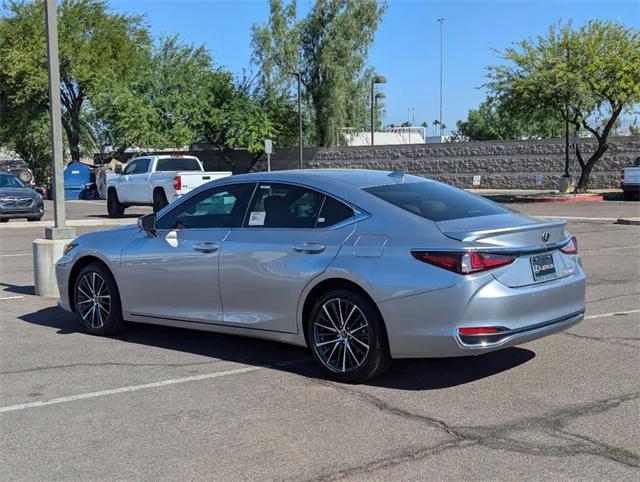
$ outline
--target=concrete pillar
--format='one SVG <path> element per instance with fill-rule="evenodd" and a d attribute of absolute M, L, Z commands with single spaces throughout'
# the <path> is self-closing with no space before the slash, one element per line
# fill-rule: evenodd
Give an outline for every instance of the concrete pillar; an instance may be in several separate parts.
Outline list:
<path fill-rule="evenodd" d="M 55 298 L 59 298 L 59 293 L 55 275 L 55 264 L 63 255 L 64 248 L 72 239 L 36 239 L 33 244 L 34 282 L 35 290 L 35 294 L 39 296 Z"/>

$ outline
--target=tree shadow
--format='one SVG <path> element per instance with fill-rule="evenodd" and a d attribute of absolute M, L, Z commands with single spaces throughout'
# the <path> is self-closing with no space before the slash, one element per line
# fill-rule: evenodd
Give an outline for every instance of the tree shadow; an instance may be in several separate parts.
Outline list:
<path fill-rule="evenodd" d="M 268 365 L 274 369 L 288 372 L 311 378 L 322 378 L 323 374 L 316 365 L 306 349 L 290 345 L 247 337 L 136 323 L 130 323 L 125 331 L 112 338 L 126 342 L 199 355 L 236 363 L 257 366 Z M 483 355 L 457 358 L 396 360 L 389 371 L 378 378 L 365 383 L 369 385 L 404 390 L 429 390 L 454 387 L 492 376 L 524 364 L 535 357 L 535 353 L 526 349 L 514 347 Z M 87 333 L 76 316 L 56 307 L 49 307 L 18 318 L 31 324 L 57 329 L 57 334 Z"/>

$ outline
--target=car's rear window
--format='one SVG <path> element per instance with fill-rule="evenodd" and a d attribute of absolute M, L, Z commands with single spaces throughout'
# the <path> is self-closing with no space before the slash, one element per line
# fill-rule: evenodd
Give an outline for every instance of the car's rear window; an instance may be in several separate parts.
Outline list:
<path fill-rule="evenodd" d="M 459 189 L 436 182 L 415 182 L 389 185 L 384 185 L 366 188 L 364 190 L 398 207 L 429 220 L 437 222 L 446 220 L 509 213 L 508 210 L 488 200 Z"/>
<path fill-rule="evenodd" d="M 162 158 L 157 161 L 156 171 L 201 171 L 199 163 L 196 159 L 190 158 Z"/>

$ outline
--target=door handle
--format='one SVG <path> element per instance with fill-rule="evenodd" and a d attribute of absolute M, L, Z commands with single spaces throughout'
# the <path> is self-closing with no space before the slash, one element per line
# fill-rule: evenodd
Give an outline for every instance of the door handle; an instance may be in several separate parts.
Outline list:
<path fill-rule="evenodd" d="M 215 252 L 219 249 L 218 245 L 212 242 L 204 242 L 193 245 L 193 249 L 200 252 L 207 253 L 211 253 Z"/>
<path fill-rule="evenodd" d="M 294 246 L 295 251 L 307 254 L 311 254 L 320 253 L 325 250 L 325 246 L 318 243 L 305 243 L 303 244 Z"/>

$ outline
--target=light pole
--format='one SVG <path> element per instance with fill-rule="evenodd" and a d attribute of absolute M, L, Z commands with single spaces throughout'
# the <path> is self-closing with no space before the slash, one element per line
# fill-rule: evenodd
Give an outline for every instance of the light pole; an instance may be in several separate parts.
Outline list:
<path fill-rule="evenodd" d="M 34 287 L 36 295 L 46 297 L 58 297 L 59 293 L 55 275 L 55 264 L 63 255 L 65 246 L 75 237 L 75 229 L 66 225 L 63 173 L 63 152 L 61 118 L 60 84 L 56 0 L 45 0 L 44 4 L 45 12 L 45 25 L 47 49 L 50 129 L 50 140 L 52 148 L 52 159 L 54 214 L 54 228 L 45 228 L 45 239 L 34 239 L 32 247 L 33 251 Z"/>
<path fill-rule="evenodd" d="M 371 119 L 371 145 L 374 146 L 374 135 L 375 125 L 374 112 L 376 101 L 375 84 L 382 84 L 386 83 L 385 77 L 378 75 L 373 77 L 371 84 L 371 111 L 370 115 Z"/>
<path fill-rule="evenodd" d="M 303 125 L 302 121 L 301 98 L 301 76 L 300 72 L 290 72 L 297 80 L 297 103 L 298 107 L 299 129 L 299 169 L 303 169 Z"/>
<path fill-rule="evenodd" d="M 50 134 L 52 149 L 53 191 L 55 228 L 45 228 L 45 239 L 63 239 L 75 236 L 75 230 L 66 227 L 63 172 L 63 150 L 61 121 L 60 80 L 58 46 L 58 36 L 56 6 L 56 0 L 45 0 L 45 21 L 48 63 L 49 112 L 50 118 Z"/>
<path fill-rule="evenodd" d="M 440 99 L 439 120 L 440 136 L 442 139 L 442 125 L 443 125 L 442 121 L 443 115 L 442 116 L 443 108 L 443 26 L 446 19 L 445 17 L 441 17 L 436 20 L 440 23 Z"/>

